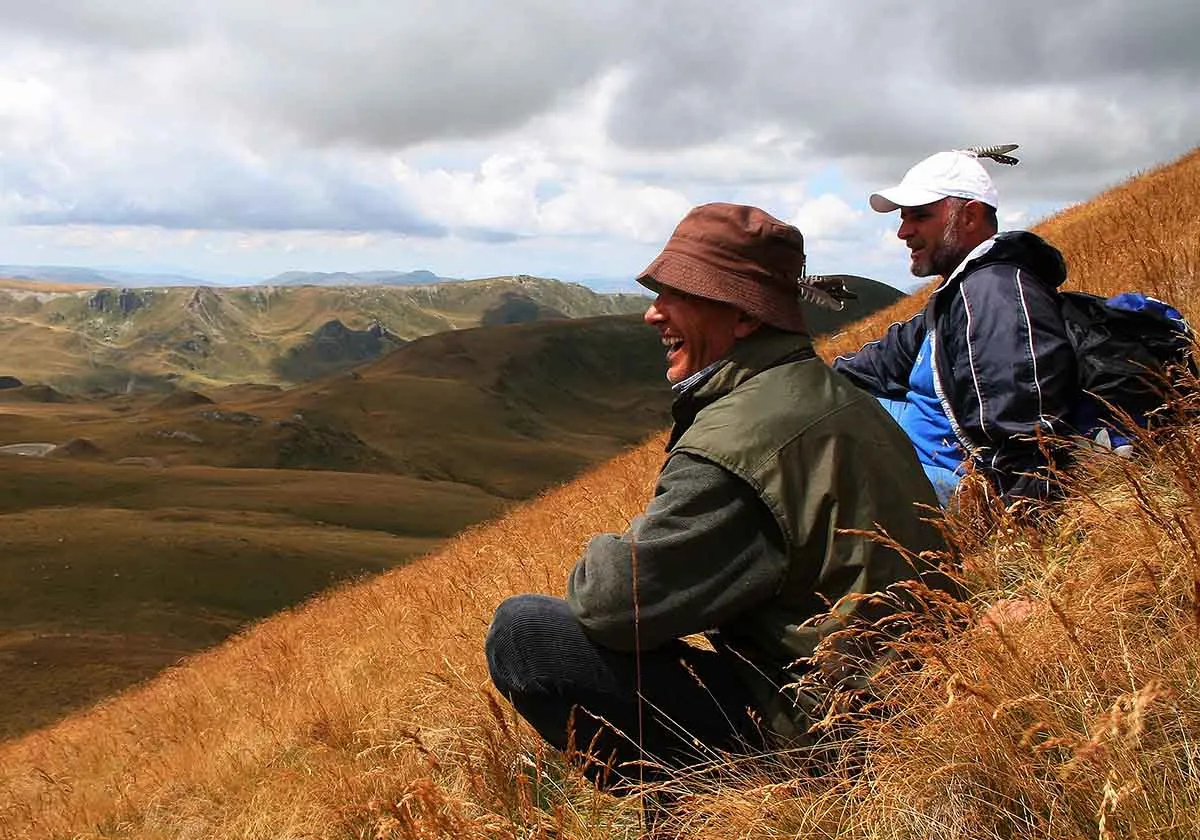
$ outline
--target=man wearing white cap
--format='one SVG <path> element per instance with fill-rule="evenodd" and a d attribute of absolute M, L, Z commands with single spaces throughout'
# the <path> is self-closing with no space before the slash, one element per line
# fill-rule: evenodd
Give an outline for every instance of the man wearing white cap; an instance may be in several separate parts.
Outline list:
<path fill-rule="evenodd" d="M 944 279 L 922 311 L 904 323 L 892 325 L 881 339 L 835 361 L 834 368 L 880 399 L 906 431 L 944 505 L 970 462 L 1006 497 L 1044 497 L 1053 493 L 1046 445 L 1040 438 L 1068 433 L 1066 419 L 1077 398 L 1075 356 L 1063 322 L 1057 290 L 1067 275 L 1061 253 L 1032 232 L 997 232 L 998 191 L 978 158 L 988 155 L 1012 164 L 1015 160 L 989 150 L 939 152 L 913 166 L 898 185 L 872 194 L 869 203 L 878 212 L 900 211 L 898 235 L 910 249 L 912 274 L 919 277 L 941 275 Z"/>

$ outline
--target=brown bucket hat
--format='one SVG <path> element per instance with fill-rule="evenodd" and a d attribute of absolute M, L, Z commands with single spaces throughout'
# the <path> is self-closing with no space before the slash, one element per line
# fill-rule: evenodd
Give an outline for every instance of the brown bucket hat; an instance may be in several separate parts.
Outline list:
<path fill-rule="evenodd" d="M 678 225 L 661 253 L 638 277 L 638 282 L 657 293 L 664 286 L 701 297 L 729 304 L 769 325 L 791 332 L 807 332 L 797 286 L 804 274 L 805 258 L 802 233 L 795 227 L 787 224 L 756 207 L 723 203 L 710 203 L 693 208 Z"/>

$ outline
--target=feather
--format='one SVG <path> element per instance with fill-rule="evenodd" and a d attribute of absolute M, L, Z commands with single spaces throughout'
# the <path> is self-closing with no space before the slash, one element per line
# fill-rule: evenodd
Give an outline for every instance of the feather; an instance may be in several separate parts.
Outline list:
<path fill-rule="evenodd" d="M 857 294 L 850 290 L 840 278 L 833 276 L 812 275 L 804 278 L 798 282 L 798 293 L 801 300 L 830 310 L 841 311 L 846 300 L 857 299 Z"/>
<path fill-rule="evenodd" d="M 1019 159 L 1006 154 L 1018 148 L 1018 144 L 999 144 L 987 146 L 972 146 L 960 151 L 971 154 L 978 158 L 988 158 L 1005 165 L 1015 165 L 1019 163 Z"/>

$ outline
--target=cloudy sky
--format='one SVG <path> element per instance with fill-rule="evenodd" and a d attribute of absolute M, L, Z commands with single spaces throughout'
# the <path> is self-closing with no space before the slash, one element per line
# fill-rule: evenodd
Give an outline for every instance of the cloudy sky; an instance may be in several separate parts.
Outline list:
<path fill-rule="evenodd" d="M 1027 225 L 1200 143 L 1195 83 L 1200 76 L 1200 5 L 1193 0 L 1108 0 L 964 4 L 960 2 L 692 0 L 223 0 L 0 0 L 0 263 L 73 265 L 183 273 L 210 279 L 260 278 L 286 270 L 429 269 L 447 277 L 521 273 L 619 282 L 645 266 L 689 206 L 714 199 L 756 204 L 804 230 L 814 271 L 851 271 L 901 283 L 907 263 L 890 217 L 869 212 L 866 197 L 930 152 L 973 144 L 1020 142 L 1020 166 L 995 172 L 1007 227 Z"/>

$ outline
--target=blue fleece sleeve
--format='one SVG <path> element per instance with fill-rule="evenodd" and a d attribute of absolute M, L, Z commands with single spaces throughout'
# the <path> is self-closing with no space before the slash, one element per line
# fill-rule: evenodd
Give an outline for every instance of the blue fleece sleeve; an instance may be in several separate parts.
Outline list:
<path fill-rule="evenodd" d="M 908 391 L 909 378 L 925 331 L 924 312 L 917 314 L 905 322 L 892 324 L 882 337 L 865 345 L 853 354 L 838 357 L 832 365 L 834 369 L 849 379 L 858 387 L 877 397 L 903 399 Z"/>

